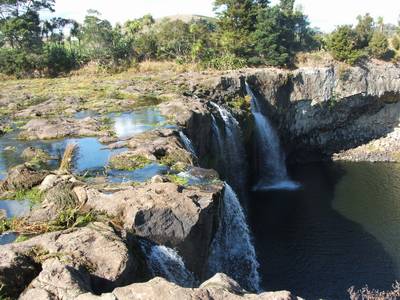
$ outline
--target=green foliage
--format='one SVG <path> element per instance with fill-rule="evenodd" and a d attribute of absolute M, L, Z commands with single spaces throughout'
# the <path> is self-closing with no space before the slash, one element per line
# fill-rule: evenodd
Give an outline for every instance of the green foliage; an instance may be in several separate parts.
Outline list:
<path fill-rule="evenodd" d="M 171 174 L 167 176 L 170 181 L 178 185 L 183 186 L 187 186 L 189 182 L 188 179 L 177 175 L 173 175 Z"/>
<path fill-rule="evenodd" d="M 33 206 L 41 203 L 43 199 L 43 193 L 37 188 L 33 188 L 29 190 L 17 190 L 14 196 L 14 199 L 18 201 L 26 200 L 30 201 L 31 205 Z"/>
<path fill-rule="evenodd" d="M 49 43 L 44 46 L 43 52 L 43 67 L 45 71 L 49 76 L 53 77 L 70 72 L 72 70 L 78 68 L 81 64 L 79 53 L 74 49 L 69 49 L 62 44 L 54 43 Z"/>
<path fill-rule="evenodd" d="M 383 33 L 379 31 L 375 31 L 373 34 L 368 46 L 369 51 L 372 57 L 379 59 L 391 59 L 394 55 L 393 51 L 390 51 L 389 47 L 389 43 L 387 38 Z"/>
<path fill-rule="evenodd" d="M 346 25 L 342 26 L 339 26 L 330 36 L 327 42 L 327 47 L 330 52 L 334 58 L 340 61 L 343 61 L 349 64 L 353 65 L 358 62 L 361 58 L 365 56 L 365 52 L 358 47 L 358 36 L 351 26 Z"/>
<path fill-rule="evenodd" d="M 358 23 L 355 28 L 355 32 L 357 35 L 358 40 L 357 41 L 357 47 L 362 48 L 364 48 L 368 46 L 372 37 L 374 33 L 375 28 L 374 19 L 368 14 L 364 15 L 366 16 L 359 16 L 357 17 Z"/>
<path fill-rule="evenodd" d="M 29 237 L 24 235 L 19 235 L 15 241 L 15 243 L 18 243 L 23 242 L 29 240 Z"/>
<path fill-rule="evenodd" d="M 215 0 L 215 9 L 218 13 L 218 27 L 216 36 L 220 50 L 224 55 L 228 54 L 238 57 L 245 58 L 253 56 L 254 51 L 251 37 L 251 33 L 256 29 L 257 18 L 259 11 L 267 7 L 270 2 L 267 0 Z"/>
<path fill-rule="evenodd" d="M 52 229 L 49 231 L 56 231 L 65 229 L 70 228 L 81 227 L 86 225 L 96 220 L 96 215 L 92 212 L 83 212 L 77 208 L 69 208 L 60 212 L 56 219 L 50 222 L 49 227 Z"/>
<path fill-rule="evenodd" d="M 397 36 L 395 36 L 392 40 L 392 45 L 394 49 L 398 51 L 399 49 L 400 51 L 400 38 Z"/>
<path fill-rule="evenodd" d="M 243 58 L 238 57 L 233 54 L 226 54 L 224 55 L 219 57 L 215 57 L 211 56 L 209 59 L 202 62 L 202 65 L 206 67 L 207 68 L 211 68 L 219 70 L 230 70 L 242 68 L 246 66 L 247 64 L 246 60 Z"/>

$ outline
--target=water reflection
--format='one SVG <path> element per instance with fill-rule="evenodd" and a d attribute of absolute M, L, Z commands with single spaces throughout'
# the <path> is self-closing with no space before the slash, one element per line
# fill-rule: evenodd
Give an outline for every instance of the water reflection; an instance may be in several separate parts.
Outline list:
<path fill-rule="evenodd" d="M 367 284 L 371 287 L 382 289 L 389 289 L 394 280 L 399 279 L 399 270 L 397 262 L 400 256 L 400 247 L 398 235 L 400 224 L 399 195 L 397 191 L 400 184 L 399 177 L 394 169 L 379 165 L 371 165 L 365 168 L 358 164 L 347 165 L 319 163 L 292 167 L 291 177 L 302 185 L 302 190 L 294 191 L 273 191 L 261 193 L 253 193 L 249 205 L 249 218 L 254 234 L 263 278 L 264 288 L 271 290 L 287 289 L 307 299 L 347 299 L 346 289 L 353 285 L 361 287 Z"/>
<path fill-rule="evenodd" d="M 65 149 L 68 144 L 73 143 L 78 146 L 78 151 L 74 163 L 74 171 L 78 173 L 82 173 L 87 170 L 92 170 L 104 168 L 108 163 L 110 157 L 127 149 L 110 150 L 100 143 L 97 138 L 68 138 L 60 140 L 48 140 L 24 141 L 18 140 L 18 130 L 0 137 L 0 180 L 5 178 L 8 169 L 24 162 L 21 156 L 22 152 L 28 147 L 39 148 L 48 152 L 53 159 L 48 162 L 48 167 L 51 169 L 57 168 L 60 160 Z M 155 108 L 149 108 L 138 111 L 120 114 L 114 113 L 108 115 L 114 123 L 115 134 L 122 139 L 162 126 L 169 127 L 165 123 L 165 118 L 160 115 L 159 111 Z M 73 116 L 78 119 L 89 117 L 97 116 L 97 113 L 90 111 L 80 111 Z M 130 178 L 145 178 L 138 171 Z M 155 166 L 150 166 L 150 174 Z"/>
<path fill-rule="evenodd" d="M 5 211 L 6 215 L 7 218 L 18 217 L 23 215 L 30 211 L 30 202 L 28 201 L 7 200 L 0 200 L 0 212 L 1 210 Z"/>
<path fill-rule="evenodd" d="M 110 114 L 110 118 L 114 120 L 114 130 L 118 138 L 122 139 L 127 138 L 132 136 L 152 129 L 155 127 L 159 126 L 166 121 L 165 117 L 161 116 L 158 110 L 154 108 L 148 108 L 148 109 L 137 111 L 131 113 L 115 114 Z"/>

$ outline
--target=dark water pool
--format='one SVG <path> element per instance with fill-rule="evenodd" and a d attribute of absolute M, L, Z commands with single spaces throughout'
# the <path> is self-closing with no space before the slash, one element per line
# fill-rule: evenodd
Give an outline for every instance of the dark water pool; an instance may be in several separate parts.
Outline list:
<path fill-rule="evenodd" d="M 248 209 L 249 219 L 254 235 L 256 248 L 261 267 L 260 271 L 263 278 L 263 288 L 270 290 L 289 290 L 306 299 L 348 299 L 347 289 L 353 285 L 360 288 L 367 284 L 372 288 L 389 289 L 394 281 L 400 279 L 400 164 L 339 163 L 317 163 L 290 167 L 291 177 L 302 185 L 302 189 L 295 191 L 272 191 L 252 194 Z"/>

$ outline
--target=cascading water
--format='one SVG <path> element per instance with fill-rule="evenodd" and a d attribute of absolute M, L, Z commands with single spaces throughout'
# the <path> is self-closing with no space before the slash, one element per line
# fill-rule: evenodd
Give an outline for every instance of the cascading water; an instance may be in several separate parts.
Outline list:
<path fill-rule="evenodd" d="M 248 85 L 246 83 L 246 88 L 248 95 L 252 97 L 251 104 L 251 109 L 255 122 L 255 127 L 256 139 L 259 155 L 259 182 L 254 186 L 254 190 L 292 189 L 297 189 L 299 185 L 289 179 L 285 162 L 285 156 L 281 148 L 279 138 L 276 132 L 266 116 L 262 112 L 261 106 L 258 98 L 254 94 Z"/>
<path fill-rule="evenodd" d="M 197 157 L 197 155 L 192 143 L 190 139 L 181 131 L 179 132 L 180 138 L 181 140 L 184 145 L 186 150 L 190 152 L 194 157 Z"/>
<path fill-rule="evenodd" d="M 260 291 L 260 279 L 258 271 L 259 264 L 258 263 L 255 250 L 251 240 L 251 235 L 247 224 L 245 215 L 236 194 L 228 184 L 225 184 L 225 190 L 223 200 L 221 217 L 219 227 L 212 243 L 211 248 L 208 265 L 208 274 L 210 277 L 219 272 L 223 272 L 231 277 L 241 284 L 246 290 L 256 291 Z"/>
<path fill-rule="evenodd" d="M 217 158 L 215 166 L 218 172 L 224 176 L 226 180 L 234 189 L 238 193 L 242 196 L 246 183 L 247 167 L 245 159 L 245 152 L 242 140 L 241 130 L 236 119 L 225 109 L 212 102 L 210 103 L 217 111 L 223 123 L 223 129 L 218 125 L 218 121 L 214 115 L 212 115 L 212 131 L 214 135 L 214 154 Z"/>
<path fill-rule="evenodd" d="M 175 283 L 183 287 L 193 287 L 197 284 L 194 276 L 186 267 L 182 259 L 176 251 L 172 249 L 162 245 L 152 244 L 143 240 L 140 242 L 142 250 L 146 253 L 146 259 L 149 266 L 154 277 L 158 276 L 166 279 L 171 282 Z"/>

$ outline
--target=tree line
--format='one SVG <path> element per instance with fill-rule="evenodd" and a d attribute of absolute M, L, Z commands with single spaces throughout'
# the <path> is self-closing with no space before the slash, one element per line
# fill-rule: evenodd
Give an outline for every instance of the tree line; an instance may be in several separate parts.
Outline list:
<path fill-rule="evenodd" d="M 46 19 L 41 19 L 41 13 L 45 11 L 54 12 L 55 0 L 0 0 L 0 73 L 21 77 L 28 76 L 56 76 L 67 73 L 90 62 L 96 62 L 99 67 L 111 71 L 123 70 L 139 62 L 146 60 L 173 60 L 179 63 L 195 63 L 204 68 L 227 69 L 264 65 L 286 67 L 294 67 L 297 53 L 321 50 L 328 50 L 335 59 L 354 65 L 367 56 L 382 59 L 391 59 L 400 47 L 400 34 L 398 27 L 385 25 L 383 20 L 374 20 L 370 15 L 360 16 L 356 26 L 340 26 L 330 34 L 323 34 L 318 30 L 311 27 L 307 16 L 300 10 L 295 7 L 295 0 L 280 0 L 278 4 L 272 6 L 269 0 L 215 0 L 216 18 L 193 18 L 189 21 L 168 19 L 156 20 L 150 15 L 128 21 L 114 26 L 97 11 L 89 10 L 83 22 L 57 17 Z"/>

